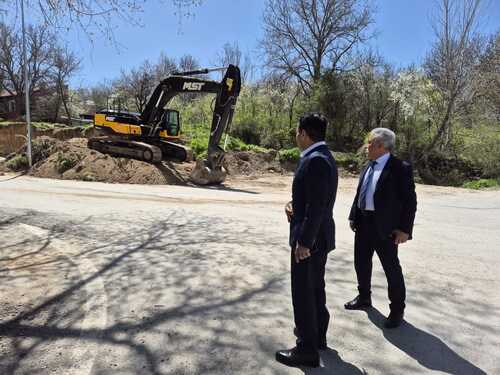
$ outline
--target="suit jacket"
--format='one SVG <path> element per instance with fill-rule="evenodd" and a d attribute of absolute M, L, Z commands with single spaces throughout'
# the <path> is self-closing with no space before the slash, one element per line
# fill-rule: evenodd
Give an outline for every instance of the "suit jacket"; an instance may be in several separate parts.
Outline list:
<path fill-rule="evenodd" d="M 392 235 L 393 230 L 398 229 L 410 235 L 410 240 L 412 237 L 413 227 L 417 205 L 417 201 L 412 169 L 411 165 L 391 155 L 386 164 L 377 182 L 374 194 L 375 218 L 375 225 L 380 238 L 386 238 Z M 358 199 L 364 176 L 368 169 L 368 165 L 364 167 L 360 177 L 356 195 L 350 211 L 349 220 L 354 221 L 355 228 L 359 223 L 360 215 L 360 211 L 358 207 Z"/>
<path fill-rule="evenodd" d="M 302 157 L 296 169 L 292 187 L 292 202 L 293 214 L 290 224 L 290 233 L 289 244 L 294 249 L 297 243 L 310 249 L 314 252 L 327 252 L 335 248 L 335 224 L 333 218 L 333 208 L 336 197 L 338 181 L 338 174 L 335 160 L 326 145 L 322 145 L 315 148 Z"/>

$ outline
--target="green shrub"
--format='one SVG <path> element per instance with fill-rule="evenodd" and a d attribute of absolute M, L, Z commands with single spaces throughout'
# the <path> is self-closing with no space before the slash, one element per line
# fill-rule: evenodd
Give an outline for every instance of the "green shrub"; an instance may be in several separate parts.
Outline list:
<path fill-rule="evenodd" d="M 363 164 L 363 157 L 356 153 L 334 152 L 334 156 L 338 167 L 347 170 L 351 172 L 358 172 Z"/>
<path fill-rule="evenodd" d="M 280 150 L 278 153 L 279 160 L 282 162 L 297 162 L 300 158 L 300 151 L 296 146 L 295 148 Z"/>
<path fill-rule="evenodd" d="M 28 159 L 26 155 L 17 155 L 7 161 L 6 166 L 10 169 L 14 171 L 18 171 L 26 169 L 30 166 L 29 165 Z"/>
<path fill-rule="evenodd" d="M 500 179 L 480 179 L 476 180 L 470 181 L 465 182 L 462 186 L 465 188 L 478 190 L 479 189 L 495 187 L 500 187 Z"/>
<path fill-rule="evenodd" d="M 230 132 L 236 137 L 240 139 L 247 144 L 261 144 L 261 137 L 260 130 L 257 123 L 254 120 L 249 122 L 243 122 L 234 125 Z"/>
<path fill-rule="evenodd" d="M 53 153 L 55 144 L 55 140 L 51 138 L 45 137 L 35 138 L 32 145 L 32 155 L 34 164 L 49 157 Z"/>
<path fill-rule="evenodd" d="M 199 137 L 200 138 L 195 138 L 191 139 L 190 146 L 192 150 L 195 157 L 196 158 L 202 158 L 204 154 L 205 155 L 206 155 L 208 144 L 208 139 L 206 139 Z"/>
<path fill-rule="evenodd" d="M 56 169 L 58 173 L 62 174 L 68 170 L 72 168 L 79 162 L 78 158 L 74 155 L 70 155 L 59 153 L 57 157 Z"/>

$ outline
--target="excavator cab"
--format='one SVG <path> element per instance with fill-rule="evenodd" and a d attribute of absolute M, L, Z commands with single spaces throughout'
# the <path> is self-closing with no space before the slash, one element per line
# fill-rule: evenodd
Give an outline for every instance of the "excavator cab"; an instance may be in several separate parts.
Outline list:
<path fill-rule="evenodd" d="M 161 129 L 166 131 L 168 137 L 176 137 L 180 135 L 180 118 L 178 110 L 166 109 L 163 118 L 162 125 Z"/>

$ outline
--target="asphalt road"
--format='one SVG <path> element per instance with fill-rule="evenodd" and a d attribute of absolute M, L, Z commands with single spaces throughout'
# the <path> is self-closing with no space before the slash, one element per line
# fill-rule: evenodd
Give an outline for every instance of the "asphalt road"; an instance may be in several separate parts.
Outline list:
<path fill-rule="evenodd" d="M 330 255 L 327 271 L 327 298 L 332 316 L 328 337 L 329 349 L 321 353 L 323 367 L 316 369 L 291 369 L 274 362 L 274 351 L 293 346 L 293 325 L 289 281 L 289 251 L 283 206 L 290 196 L 290 176 L 231 181 L 226 188 L 212 189 L 165 186 L 120 185 L 1 176 L 0 187 L 0 374 L 395 374 L 500 374 L 500 192 L 418 186 L 418 210 L 413 241 L 400 247 L 400 255 L 407 286 L 406 322 L 399 329 L 388 331 L 382 328 L 383 318 L 388 311 L 386 280 L 377 259 L 374 266 L 374 308 L 366 312 L 347 312 L 342 303 L 354 297 L 356 288 L 352 254 L 353 238 L 346 220 L 356 181 L 342 178 L 335 211 L 337 226 L 337 249 Z"/>

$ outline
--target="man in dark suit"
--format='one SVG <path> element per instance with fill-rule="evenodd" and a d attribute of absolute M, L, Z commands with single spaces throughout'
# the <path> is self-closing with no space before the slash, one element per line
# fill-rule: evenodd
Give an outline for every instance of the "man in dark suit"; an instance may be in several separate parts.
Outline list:
<path fill-rule="evenodd" d="M 371 288 L 372 258 L 375 250 L 380 260 L 388 282 L 388 294 L 390 302 L 390 313 L 385 322 L 385 328 L 396 328 L 401 324 L 404 315 L 406 292 L 404 279 L 398 256 L 398 245 L 404 243 L 411 238 L 417 203 L 412 169 L 409 164 L 398 159 L 391 154 L 395 144 L 395 135 L 391 130 L 383 128 L 377 128 L 371 131 L 368 140 L 367 154 L 370 161 L 361 174 L 355 198 L 351 209 L 349 218 L 351 229 L 355 231 L 354 260 L 357 277 L 359 296 L 345 304 L 345 308 L 349 310 L 356 310 L 371 307 Z"/>
<path fill-rule="evenodd" d="M 296 133 L 296 142 L 302 154 L 295 173 L 292 188 L 292 202 L 285 209 L 290 223 L 291 269 L 291 283 L 295 328 L 294 332 L 297 337 L 297 345 L 293 349 L 277 351 L 276 356 L 277 361 L 290 366 L 319 366 L 319 350 L 327 347 L 326 336 L 330 316 L 326 305 L 325 284 L 324 275 L 328 252 L 335 248 L 335 226 L 333 218 L 333 208 L 337 192 L 338 174 L 335 161 L 324 141 L 326 132 L 327 122 L 321 114 L 311 113 L 301 117 Z"/>

